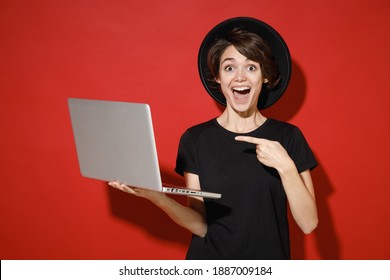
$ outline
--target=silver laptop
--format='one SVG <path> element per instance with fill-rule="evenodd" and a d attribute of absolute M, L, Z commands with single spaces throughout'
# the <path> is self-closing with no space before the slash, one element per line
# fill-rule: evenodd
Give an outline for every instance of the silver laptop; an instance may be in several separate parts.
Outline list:
<path fill-rule="evenodd" d="M 106 181 L 117 181 L 130 186 L 173 194 L 204 197 L 218 199 L 222 194 L 194 190 L 186 188 L 176 187 L 163 184 L 161 179 L 155 142 L 150 107 L 146 104 L 96 100 L 73 98 L 68 98 L 68 104 L 81 174 L 85 177 Z"/>

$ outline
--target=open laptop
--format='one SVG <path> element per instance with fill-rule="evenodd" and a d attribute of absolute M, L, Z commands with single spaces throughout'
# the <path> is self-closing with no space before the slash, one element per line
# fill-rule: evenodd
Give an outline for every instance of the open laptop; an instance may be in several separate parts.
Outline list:
<path fill-rule="evenodd" d="M 158 161 L 157 151 L 155 142 L 150 107 L 146 104 L 72 98 L 68 98 L 68 104 L 81 174 L 85 177 L 106 181 L 117 181 L 130 186 L 173 194 L 204 197 L 217 199 L 221 197 L 221 194 L 170 186 L 162 183 Z"/>

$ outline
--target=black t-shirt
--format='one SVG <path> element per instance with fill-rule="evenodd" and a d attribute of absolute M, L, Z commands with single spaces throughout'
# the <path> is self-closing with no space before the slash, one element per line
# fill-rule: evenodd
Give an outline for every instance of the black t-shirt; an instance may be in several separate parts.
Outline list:
<path fill-rule="evenodd" d="M 221 193 L 222 199 L 204 199 L 208 228 L 206 236 L 202 238 L 194 235 L 187 253 L 187 259 L 290 259 L 290 250 L 286 195 L 277 171 L 262 164 L 257 159 L 254 144 L 234 140 L 237 135 L 245 135 L 277 141 L 281 143 L 295 163 L 299 172 L 314 168 L 317 164 L 312 152 L 300 130 L 296 127 L 290 124 L 271 119 L 267 119 L 265 123 L 255 130 L 249 133 L 243 134 L 234 133 L 223 128 L 215 119 L 189 128 L 182 136 L 179 146 L 175 171 L 182 175 L 186 172 L 198 174 L 202 190 Z"/>

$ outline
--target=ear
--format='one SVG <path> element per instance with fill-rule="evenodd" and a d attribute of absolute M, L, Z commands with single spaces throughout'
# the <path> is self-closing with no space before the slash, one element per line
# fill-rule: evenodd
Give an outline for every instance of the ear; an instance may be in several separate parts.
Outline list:
<path fill-rule="evenodd" d="M 267 78 L 266 77 L 263 81 L 263 83 L 268 83 L 269 82 Z"/>
<path fill-rule="evenodd" d="M 214 81 L 219 84 L 220 84 L 220 79 L 218 78 L 214 78 Z"/>

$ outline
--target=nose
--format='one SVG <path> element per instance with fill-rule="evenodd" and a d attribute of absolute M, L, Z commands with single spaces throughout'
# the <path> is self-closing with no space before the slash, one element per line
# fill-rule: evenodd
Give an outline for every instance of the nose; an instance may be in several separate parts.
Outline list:
<path fill-rule="evenodd" d="M 242 82 L 246 80 L 246 77 L 244 69 L 240 68 L 239 68 L 236 73 L 235 80 L 236 81 L 238 82 Z"/>

